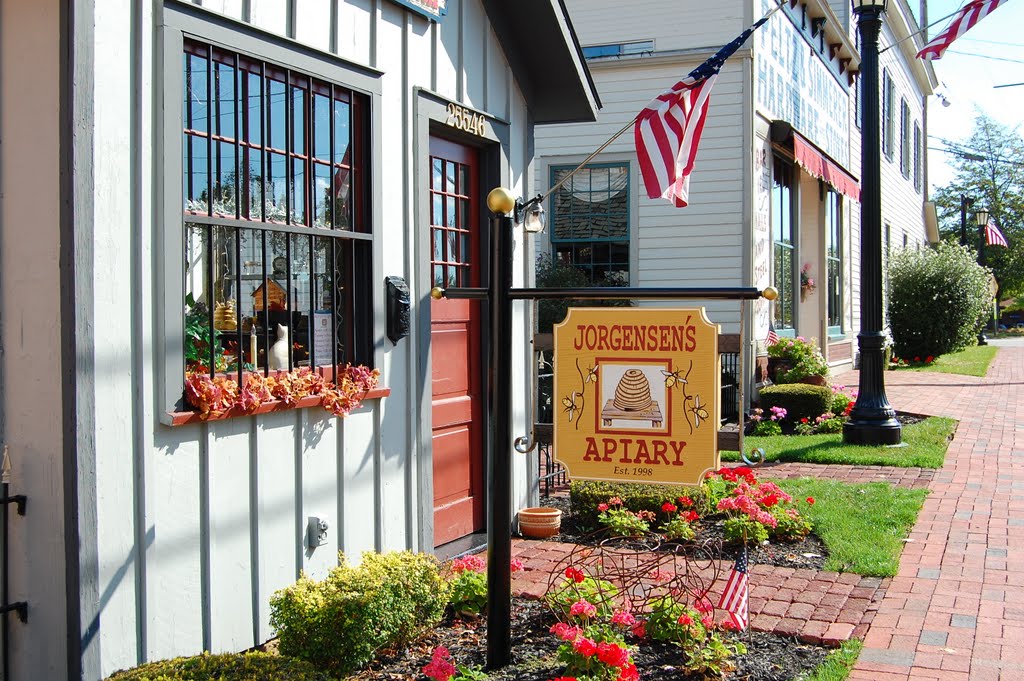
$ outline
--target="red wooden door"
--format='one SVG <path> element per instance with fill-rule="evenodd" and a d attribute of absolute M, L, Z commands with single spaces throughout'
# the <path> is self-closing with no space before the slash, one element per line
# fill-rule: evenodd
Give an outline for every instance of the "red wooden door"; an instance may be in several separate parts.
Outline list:
<path fill-rule="evenodd" d="M 446 300 L 431 301 L 432 421 L 434 512 L 434 542 L 436 546 L 483 529 L 485 520 L 483 497 L 484 465 L 482 433 L 482 387 L 480 349 L 480 301 Z M 479 286 L 479 199 L 477 157 L 476 150 L 443 139 L 430 137 L 430 195 L 431 265 L 434 286 Z"/>

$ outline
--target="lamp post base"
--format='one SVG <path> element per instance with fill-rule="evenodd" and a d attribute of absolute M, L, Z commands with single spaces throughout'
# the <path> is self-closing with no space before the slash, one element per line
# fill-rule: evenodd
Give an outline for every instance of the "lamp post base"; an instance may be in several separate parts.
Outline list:
<path fill-rule="evenodd" d="M 868 445 L 896 445 L 901 443 L 901 425 L 898 420 L 893 417 L 877 419 L 864 418 L 848 421 L 843 427 L 843 440 L 845 444 Z"/>
<path fill-rule="evenodd" d="M 985 335 L 984 330 L 980 330 L 978 334 L 977 341 L 978 346 L 984 346 L 988 345 L 987 339 Z"/>

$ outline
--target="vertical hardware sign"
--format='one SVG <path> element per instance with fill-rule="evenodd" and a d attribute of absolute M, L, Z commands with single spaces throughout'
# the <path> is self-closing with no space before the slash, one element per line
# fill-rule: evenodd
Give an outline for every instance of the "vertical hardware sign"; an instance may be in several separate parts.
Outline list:
<path fill-rule="evenodd" d="M 554 396 L 555 400 L 554 455 L 567 469 L 572 479 L 690 485 L 699 485 L 706 471 L 718 469 L 717 434 L 720 410 L 720 374 L 718 348 L 719 327 L 708 320 L 703 309 L 571 308 L 565 320 L 554 328 Z"/>

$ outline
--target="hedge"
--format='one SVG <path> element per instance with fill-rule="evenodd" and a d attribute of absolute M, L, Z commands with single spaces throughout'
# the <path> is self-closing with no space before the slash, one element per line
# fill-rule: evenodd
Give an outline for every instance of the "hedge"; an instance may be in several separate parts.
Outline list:
<path fill-rule="evenodd" d="M 763 387 L 760 391 L 760 406 L 767 415 L 772 407 L 781 407 L 787 410 L 786 420 L 793 422 L 798 422 L 803 418 L 813 419 L 830 410 L 832 399 L 832 390 L 828 387 L 797 383 Z"/>
<path fill-rule="evenodd" d="M 301 660 L 258 652 L 249 653 L 215 654 L 206 653 L 191 657 L 182 657 L 150 663 L 131 669 L 117 672 L 109 677 L 109 681 L 331 681 L 331 677 L 309 663 Z"/>

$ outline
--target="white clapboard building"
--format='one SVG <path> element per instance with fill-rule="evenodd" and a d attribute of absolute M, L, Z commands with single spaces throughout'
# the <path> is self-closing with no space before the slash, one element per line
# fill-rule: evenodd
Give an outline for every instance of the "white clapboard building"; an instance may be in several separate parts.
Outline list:
<path fill-rule="evenodd" d="M 777 287 L 779 300 L 752 304 L 743 323 L 748 363 L 762 353 L 770 321 L 780 336 L 816 337 L 834 371 L 850 367 L 856 353 L 860 318 L 860 146 L 859 57 L 856 19 L 849 2 L 841 0 L 789 1 L 728 60 L 714 86 L 690 186 L 688 207 L 675 209 L 667 200 L 646 198 L 630 128 L 549 199 L 548 250 L 552 257 L 587 270 L 597 282 L 610 275 L 636 286 L 739 287 Z M 775 6 L 773 0 L 707 2 L 652 0 L 625 5 L 607 0 L 566 0 L 603 103 L 597 122 L 551 126 L 538 132 L 537 190 L 544 192 L 624 126 L 659 93 L 667 89 Z M 881 35 L 883 258 L 891 248 L 919 248 L 938 239 L 933 220 L 925 221 L 925 104 L 937 83 L 931 67 L 914 58 L 923 43 L 914 14 L 906 0 L 890 0 Z M 708 315 L 728 332 L 740 331 L 740 305 L 733 302 L 710 302 Z M 815 290 L 801 290 L 801 272 L 814 282 Z"/>
<path fill-rule="evenodd" d="M 533 184 L 535 125 L 594 120 L 598 102 L 568 16 L 560 0 L 513 3 L 497 0 L 5 0 L 0 8 L 0 439 L 13 461 L 11 492 L 28 495 L 27 515 L 10 514 L 9 599 L 28 602 L 27 623 L 9 613 L 11 681 L 96 680 L 140 662 L 185 654 L 246 649 L 270 639 L 268 597 L 304 572 L 322 578 L 344 552 L 357 560 L 364 550 L 412 549 L 426 552 L 486 529 L 484 305 L 429 299 L 431 286 L 484 286 L 491 242 L 485 196 L 499 184 L 522 196 Z M 251 414 L 234 413 L 203 419 L 183 402 L 185 371 L 240 379 L 248 371 L 314 369 L 329 378 L 348 363 L 380 369 L 380 385 L 344 420 L 316 406 L 264 403 Z M 519 456 L 511 471 L 516 509 L 535 497 L 535 460 Z M 523 376 L 530 361 L 525 306 L 516 304 L 515 372 Z M 515 279 L 520 286 L 533 274 L 532 247 L 516 232 Z M 516 435 L 528 431 L 525 381 L 512 386 Z"/>

